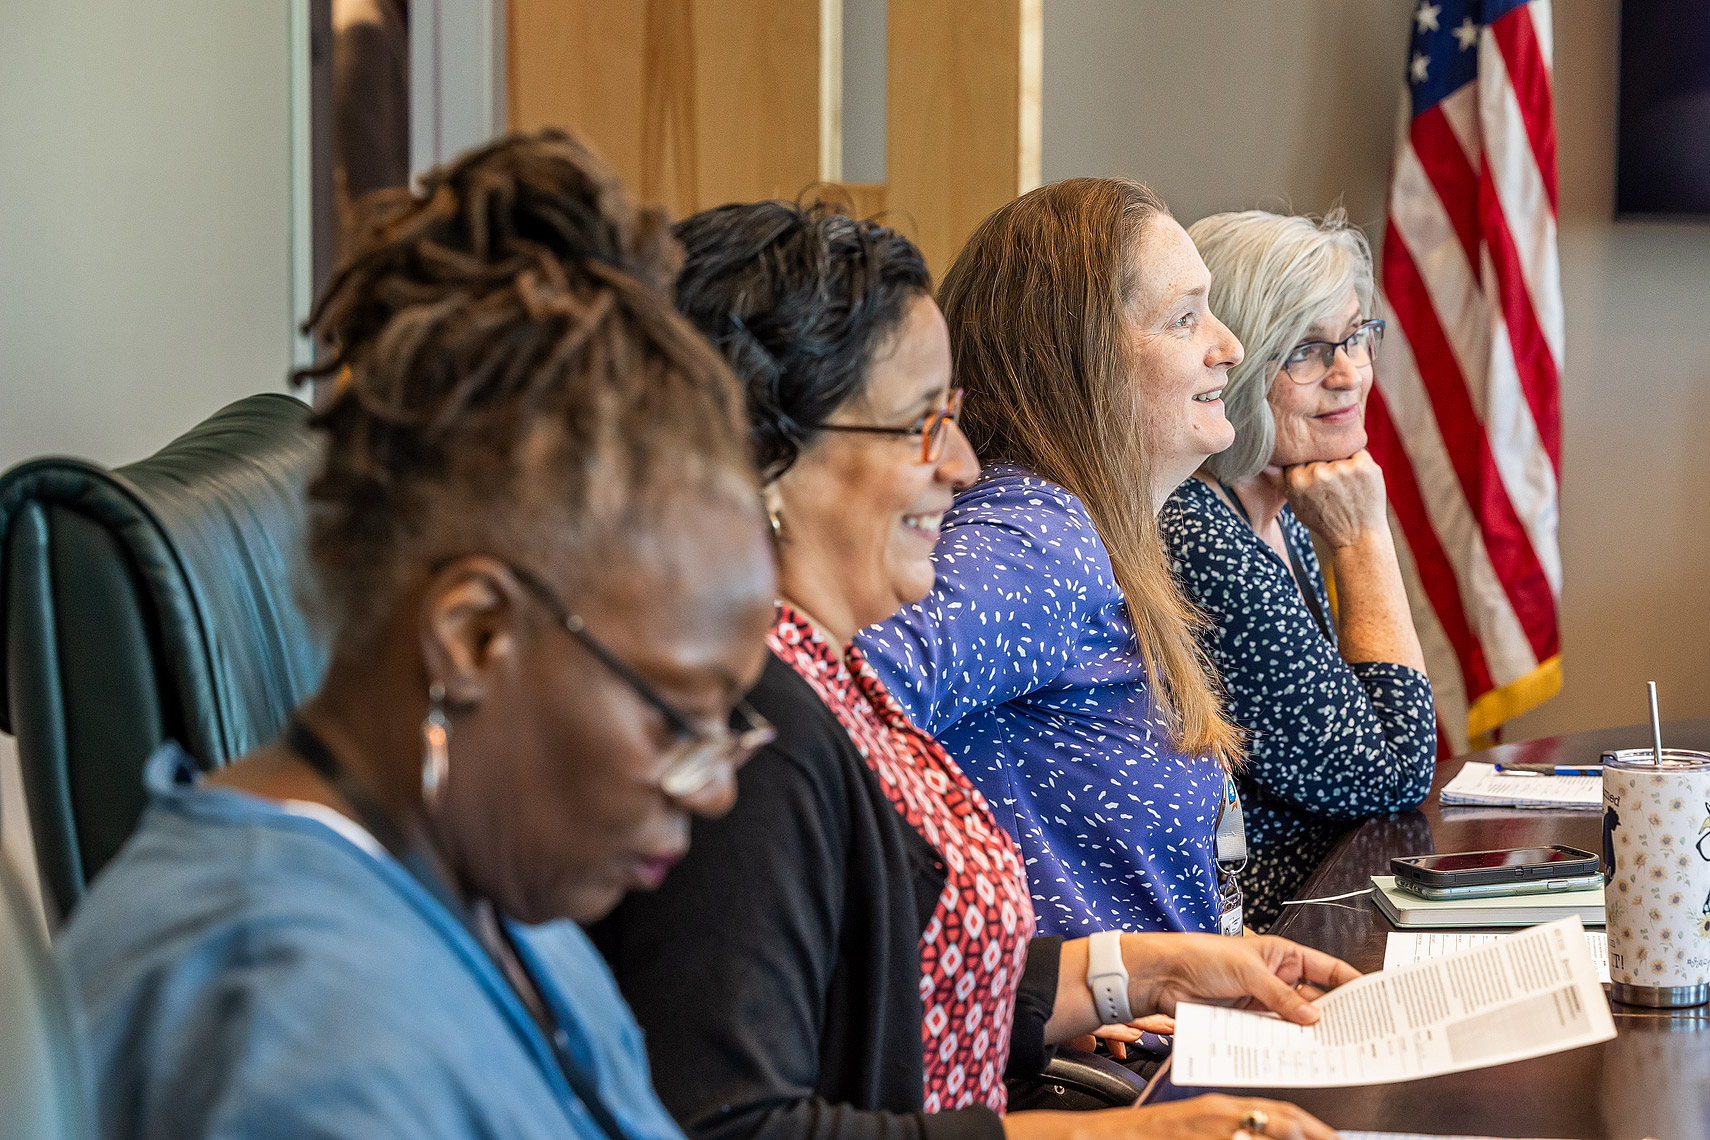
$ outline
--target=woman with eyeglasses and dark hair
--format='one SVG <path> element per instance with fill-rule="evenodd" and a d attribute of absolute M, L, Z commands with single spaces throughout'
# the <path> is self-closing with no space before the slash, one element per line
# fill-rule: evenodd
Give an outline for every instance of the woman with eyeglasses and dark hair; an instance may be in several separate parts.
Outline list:
<path fill-rule="evenodd" d="M 1264 930 L 1353 821 L 1418 805 L 1431 788 L 1436 744 L 1433 699 L 1388 523 L 1383 474 L 1367 452 L 1364 413 L 1384 324 L 1373 317 L 1375 290 L 1368 242 L 1339 212 L 1323 220 L 1251 211 L 1208 216 L 1188 229 L 1212 274 L 1210 304 L 1248 348 L 1246 358 L 1231 370 L 1222 398 L 1235 432 L 1235 445 L 1211 458 L 1171 496 L 1159 518 L 1164 540 L 1185 593 L 1211 618 L 1205 641 L 1224 681 L 1230 717 L 1249 731 L 1249 759 L 1239 773 L 1250 859 L 1240 875 L 1251 925 Z M 1337 603 L 1333 608 L 1311 538 L 1329 550 Z"/>
<path fill-rule="evenodd" d="M 332 648 L 326 679 L 277 741 L 210 775 L 169 743 L 146 766 L 151 803 L 137 831 L 74 914 L 57 950 L 90 1029 L 103 1137 L 676 1140 L 681 1135 L 653 1092 L 640 1034 L 606 967 L 578 925 L 604 916 L 626 891 L 656 887 L 687 847 L 690 817 L 730 808 L 735 769 L 771 730 L 739 701 L 762 667 L 776 584 L 736 386 L 726 365 L 671 305 L 680 250 L 657 211 L 635 209 L 603 166 L 570 138 L 552 132 L 503 140 L 432 174 L 373 223 L 317 303 L 311 324 L 335 351 L 318 373 L 343 375 L 315 423 L 326 449 L 310 489 L 309 557 Z"/>
<path fill-rule="evenodd" d="M 740 773 L 738 803 L 727 817 L 696 822 L 690 854 L 656 893 L 633 896 L 593 932 L 642 1024 L 665 1103 L 695 1140 L 877 1140 L 898 1137 L 1225 1137 L 1264 1121 L 1271 1136 L 1330 1137 L 1329 1130 L 1291 1106 L 1219 1097 L 1090 1115 L 1006 1111 L 1006 1077 L 1037 1077 L 1054 1044 L 1114 1022 L 1113 1036 L 1135 1039 L 1137 1019 L 1170 1013 L 1179 999 L 1261 1003 L 1303 1023 L 1317 1015 L 1291 988 L 1303 980 L 1325 988 L 1355 976 L 1346 964 L 1282 940 L 1108 933 L 1097 940 L 1037 938 L 1021 854 L 949 754 L 911 723 L 852 642 L 857 630 L 924 596 L 934 585 L 933 549 L 952 497 L 980 471 L 958 426 L 947 333 L 920 252 L 898 232 L 825 209 L 770 202 L 719 207 L 678 224 L 689 255 L 678 287 L 679 307 L 724 350 L 744 384 L 777 556 L 780 602 L 768 642 L 773 655 L 749 701 L 779 732 Z"/>

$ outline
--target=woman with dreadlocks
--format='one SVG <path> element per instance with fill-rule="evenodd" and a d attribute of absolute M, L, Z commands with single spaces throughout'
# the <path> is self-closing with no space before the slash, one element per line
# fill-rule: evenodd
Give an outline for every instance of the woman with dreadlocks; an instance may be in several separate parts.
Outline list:
<path fill-rule="evenodd" d="M 652 1091 L 639 1030 L 579 925 L 604 915 L 627 889 L 655 887 L 687 848 L 689 816 L 729 809 L 735 768 L 770 732 L 739 700 L 760 674 L 776 591 L 760 501 L 745 446 L 741 394 L 721 360 L 671 308 L 678 249 L 658 212 L 634 209 L 601 166 L 565 135 L 508 138 L 434 174 L 369 229 L 319 301 L 310 322 L 336 351 L 320 372 L 343 377 L 315 423 L 325 438 L 324 468 L 311 486 L 310 555 L 333 646 L 327 679 L 278 741 L 205 778 L 175 744 L 162 747 L 146 768 L 152 806 L 74 917 L 58 951 L 90 1030 L 104 1137 L 563 1138 L 650 1140 L 681 1136 Z"/>

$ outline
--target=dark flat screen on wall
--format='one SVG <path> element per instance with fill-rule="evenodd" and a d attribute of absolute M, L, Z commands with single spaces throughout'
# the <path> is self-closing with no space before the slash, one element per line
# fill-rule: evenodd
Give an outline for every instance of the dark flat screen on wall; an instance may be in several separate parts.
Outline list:
<path fill-rule="evenodd" d="M 1622 0 L 1616 210 L 1623 217 L 1660 216 L 1710 218 L 1710 0 Z"/>

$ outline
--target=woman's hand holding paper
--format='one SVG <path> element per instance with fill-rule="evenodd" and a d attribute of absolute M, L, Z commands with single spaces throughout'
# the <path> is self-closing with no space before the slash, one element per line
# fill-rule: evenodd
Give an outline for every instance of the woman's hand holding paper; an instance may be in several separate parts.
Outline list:
<path fill-rule="evenodd" d="M 1188 1001 L 1241 1008 L 1264 1008 L 1300 1025 L 1313 1024 L 1319 1017 L 1303 987 L 1325 992 L 1360 976 L 1359 971 L 1340 959 L 1278 937 L 1233 938 L 1204 934 L 1124 934 L 1122 954 L 1130 972 L 1130 1007 L 1138 1014 L 1174 1014 L 1178 1002 Z"/>

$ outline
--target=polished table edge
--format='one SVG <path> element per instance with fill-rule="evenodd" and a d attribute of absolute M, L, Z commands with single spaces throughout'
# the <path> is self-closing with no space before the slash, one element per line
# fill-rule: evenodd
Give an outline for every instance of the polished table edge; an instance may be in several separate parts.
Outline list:
<path fill-rule="evenodd" d="M 1306 882 L 1284 908 L 1284 912 L 1266 933 L 1289 938 L 1289 929 L 1304 913 L 1304 906 L 1296 904 L 1301 900 L 1318 898 L 1326 889 L 1321 882 L 1334 876 L 1341 858 L 1363 825 L 1364 821 L 1345 831 Z M 1367 905 L 1376 910 L 1376 903 L 1368 895 L 1352 897 L 1341 901 L 1354 906 Z M 1440 784 L 1435 780 L 1430 795 L 1437 795 Z M 1387 917 L 1378 912 L 1378 916 L 1388 922 Z M 1343 892 L 1333 891 L 1328 893 L 1339 894 Z M 1447 765 L 1440 764 L 1439 769 Z"/>

